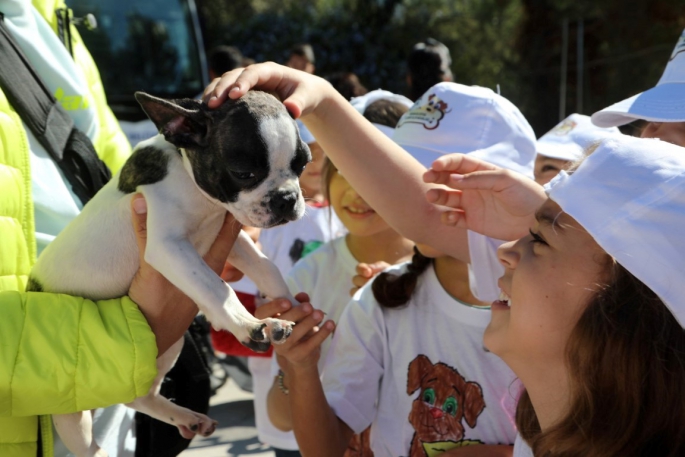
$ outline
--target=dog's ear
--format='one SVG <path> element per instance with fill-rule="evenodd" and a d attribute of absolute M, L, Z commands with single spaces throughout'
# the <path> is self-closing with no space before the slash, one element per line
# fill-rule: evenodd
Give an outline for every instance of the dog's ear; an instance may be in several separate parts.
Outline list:
<path fill-rule="evenodd" d="M 477 419 L 485 407 L 485 403 L 481 387 L 476 382 L 465 382 L 464 397 L 464 402 L 463 407 L 464 417 L 468 425 L 472 428 L 476 427 Z"/>
<path fill-rule="evenodd" d="M 410 364 L 409 366 L 407 382 L 407 394 L 410 395 L 412 394 L 421 387 L 421 381 L 425 376 L 428 373 L 432 371 L 433 365 L 429 358 L 424 355 L 418 355 Z"/>
<path fill-rule="evenodd" d="M 159 133 L 163 134 L 166 140 L 178 147 L 189 147 L 198 145 L 202 146 L 206 144 L 207 126 L 208 119 L 200 110 L 200 102 L 193 100 L 183 100 L 183 106 L 177 101 L 161 99 L 142 92 L 135 92 L 135 97 L 152 122 L 156 125 Z"/>

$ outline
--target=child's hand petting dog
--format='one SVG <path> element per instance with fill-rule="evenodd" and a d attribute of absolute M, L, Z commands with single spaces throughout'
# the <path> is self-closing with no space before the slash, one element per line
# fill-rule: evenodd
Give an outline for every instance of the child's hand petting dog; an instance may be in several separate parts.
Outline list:
<path fill-rule="evenodd" d="M 277 355 L 279 365 L 283 371 L 287 372 L 292 369 L 313 369 L 318 370 L 317 365 L 320 355 L 320 347 L 324 340 L 333 332 L 335 325 L 331 319 L 321 324 L 325 316 L 323 312 L 314 308 L 308 301 L 309 297 L 304 293 L 299 293 L 294 297 L 301 303 L 297 306 L 293 306 L 287 299 L 278 299 L 258 307 L 255 314 L 258 319 L 273 317 L 297 323 L 292 333 L 286 342 L 280 345 L 274 345 L 274 351 Z"/>
<path fill-rule="evenodd" d="M 128 295 L 137 305 L 146 318 L 157 340 L 158 354 L 162 355 L 172 344 L 181 339 L 198 312 L 197 305 L 144 260 L 147 231 L 147 206 L 143 194 L 136 194 L 132 200 L 132 220 L 140 254 L 140 267 L 131 284 Z M 228 212 L 226 218 L 216 240 L 204 258 L 207 263 L 215 272 L 220 273 L 228 255 L 239 233 L 241 226 Z"/>

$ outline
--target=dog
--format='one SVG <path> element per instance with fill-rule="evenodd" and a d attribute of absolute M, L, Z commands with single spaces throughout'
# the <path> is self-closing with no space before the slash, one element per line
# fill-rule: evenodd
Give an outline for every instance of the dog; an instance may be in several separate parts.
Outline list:
<path fill-rule="evenodd" d="M 473 440 L 464 440 L 464 428 L 462 418 L 472 428 L 476 427 L 477 419 L 485 407 L 485 403 L 481 387 L 476 382 L 469 382 L 453 368 L 441 362 L 434 364 L 424 355 L 419 355 L 410 363 L 407 384 L 407 394 L 411 395 L 420 389 L 420 394 L 414 401 L 408 418 L 415 431 L 411 444 L 409 457 L 427 457 L 457 446 L 479 444 Z"/>
<path fill-rule="evenodd" d="M 141 92 L 134 95 L 161 134 L 138 144 L 120 171 L 84 207 L 80 215 L 44 250 L 31 272 L 27 290 L 62 293 L 100 300 L 125 296 L 139 265 L 139 253 L 130 217 L 130 201 L 135 192 L 143 193 L 147 203 L 147 242 L 144 259 L 195 302 L 215 328 L 231 331 L 246 347 L 261 352 L 266 351 L 272 343 L 282 343 L 291 333 L 294 323 L 276 319 L 258 320 L 245 310 L 233 291 L 202 259 L 216 237 L 228 211 L 243 225 L 267 228 L 300 218 L 306 209 L 297 178 L 311 158 L 309 148 L 300 138 L 296 124 L 280 101 L 265 92 L 252 91 L 237 100 L 227 100 L 221 107 L 211 110 L 197 99 L 163 100 Z M 157 394 L 164 375 L 173 365 L 183 345 L 182 339 L 157 359 L 158 374 L 148 395 L 135 400 L 129 406 L 179 428 L 182 435 L 194 432 L 210 435 L 217 424 L 207 417 L 176 405 Z M 272 298 L 285 297 L 295 302 L 278 270 L 256 247 L 248 235 L 241 231 L 227 260 L 250 277 L 265 295 Z M 55 426 L 66 446 L 78 456 L 106 455 L 92 439 L 90 414 L 81 413 L 54 416 Z"/>

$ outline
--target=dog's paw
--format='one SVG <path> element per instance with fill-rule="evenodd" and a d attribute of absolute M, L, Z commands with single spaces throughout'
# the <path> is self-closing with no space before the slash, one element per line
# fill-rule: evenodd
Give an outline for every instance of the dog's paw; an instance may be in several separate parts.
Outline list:
<path fill-rule="evenodd" d="M 203 414 L 188 410 L 182 417 L 175 418 L 174 423 L 177 427 L 182 437 L 187 439 L 191 439 L 198 434 L 206 437 L 212 435 L 216 429 L 218 422 Z"/>
<path fill-rule="evenodd" d="M 255 352 L 262 353 L 267 352 L 271 346 L 271 344 L 269 341 L 263 342 L 265 341 L 254 341 L 249 339 L 246 341 L 241 341 L 241 345 L 242 344 L 249 349 Z"/>
<path fill-rule="evenodd" d="M 270 337 L 270 341 L 276 344 L 283 344 L 291 334 L 295 323 L 293 322 L 277 319 L 266 319 L 267 323 L 267 327 Z"/>

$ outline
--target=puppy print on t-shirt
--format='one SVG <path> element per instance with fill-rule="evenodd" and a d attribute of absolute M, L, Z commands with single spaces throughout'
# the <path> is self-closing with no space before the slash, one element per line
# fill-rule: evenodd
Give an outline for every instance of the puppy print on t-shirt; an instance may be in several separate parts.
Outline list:
<path fill-rule="evenodd" d="M 472 428 L 476 427 L 477 419 L 486 406 L 480 384 L 468 381 L 453 368 L 440 362 L 434 364 L 424 355 L 418 355 L 409 365 L 407 385 L 407 394 L 412 395 L 420 388 L 420 395 L 413 401 L 411 411 L 408 418 L 415 431 L 411 444 L 409 457 L 432 457 L 452 448 L 482 443 L 481 441 L 465 439 L 465 430 L 462 424 L 462 419 Z"/>

